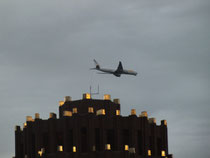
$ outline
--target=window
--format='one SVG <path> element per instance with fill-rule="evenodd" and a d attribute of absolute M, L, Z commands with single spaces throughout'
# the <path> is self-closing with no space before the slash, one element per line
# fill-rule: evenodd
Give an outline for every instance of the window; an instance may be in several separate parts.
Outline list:
<path fill-rule="evenodd" d="M 100 139 L 101 137 L 100 130 L 101 129 L 97 128 L 95 130 L 95 141 L 96 151 L 101 151 L 101 143 Z"/>
<path fill-rule="evenodd" d="M 109 129 L 107 130 L 106 131 L 106 144 L 110 144 L 112 150 L 115 150 L 115 141 L 114 130 L 113 129 Z"/>
<path fill-rule="evenodd" d="M 87 151 L 87 128 L 83 127 L 82 129 L 81 127 L 81 152 L 86 153 Z"/>

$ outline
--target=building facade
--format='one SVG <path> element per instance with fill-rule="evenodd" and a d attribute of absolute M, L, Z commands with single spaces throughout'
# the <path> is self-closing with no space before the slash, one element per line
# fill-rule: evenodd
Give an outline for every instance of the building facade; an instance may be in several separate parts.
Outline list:
<path fill-rule="evenodd" d="M 111 102 L 110 95 L 104 95 L 104 99 L 102 100 L 91 99 L 90 94 L 84 94 L 82 100 L 72 101 L 70 96 L 65 97 L 64 101 L 59 101 L 59 118 L 57 118 L 55 113 L 50 113 L 49 119 L 45 120 L 41 119 L 38 113 L 35 114 L 35 119 L 28 115 L 22 130 L 20 126 L 16 126 L 15 133 L 15 158 L 128 158 L 132 157 L 139 158 L 173 158 L 168 152 L 168 147 L 167 124 L 166 120 L 162 120 L 160 125 L 156 125 L 156 118 L 148 118 L 147 112 L 143 111 L 138 117 L 134 108 L 129 116 L 121 116 L 120 111 L 120 104 L 119 99 L 115 99 Z"/>

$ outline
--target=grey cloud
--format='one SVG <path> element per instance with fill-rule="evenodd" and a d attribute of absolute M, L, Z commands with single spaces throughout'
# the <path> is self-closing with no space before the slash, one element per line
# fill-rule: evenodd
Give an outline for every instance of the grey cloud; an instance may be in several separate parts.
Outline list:
<path fill-rule="evenodd" d="M 0 125 L 4 127 L 1 133 L 0 156 L 8 158 L 14 156 L 14 125 L 24 123 L 26 115 L 32 115 L 39 111 L 42 117 L 47 118 L 49 112 L 58 110 L 58 102 L 66 95 L 70 95 L 75 99 L 80 99 L 82 94 L 89 91 L 90 83 L 95 89 L 99 83 L 101 94 L 96 98 L 101 98 L 103 93 L 110 93 L 113 98 L 121 98 L 122 111 L 123 115 L 128 115 L 131 108 L 136 108 L 137 112 L 148 111 L 149 116 L 158 118 L 158 122 L 162 119 L 167 119 L 169 134 L 169 150 L 177 157 L 189 157 L 193 158 L 210 156 L 209 151 L 204 149 L 209 146 L 209 136 L 210 130 L 208 122 L 209 118 L 209 62 L 210 37 L 209 28 L 210 24 L 209 15 L 209 0 L 176 0 L 156 0 L 130 1 L 124 0 L 108 1 L 96 0 L 80 1 L 57 1 L 47 0 L 43 1 L 9 0 L 1 0 L 0 5 L 0 80 L 1 118 Z M 99 75 L 94 72 L 90 72 L 89 68 L 94 66 L 92 59 L 97 58 L 101 65 L 110 68 L 117 67 L 118 61 L 122 61 L 125 68 L 137 70 L 138 77 L 124 76 L 117 78 L 107 75 Z"/>

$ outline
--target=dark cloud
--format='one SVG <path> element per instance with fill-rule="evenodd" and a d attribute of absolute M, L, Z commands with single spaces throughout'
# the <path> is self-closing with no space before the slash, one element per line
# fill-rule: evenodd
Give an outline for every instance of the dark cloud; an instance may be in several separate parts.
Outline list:
<path fill-rule="evenodd" d="M 26 115 L 34 115 L 35 112 L 39 112 L 43 118 L 48 118 L 48 112 L 58 112 L 58 101 L 67 95 L 71 95 L 74 99 L 80 99 L 83 92 L 88 92 L 91 84 L 95 89 L 99 83 L 101 95 L 96 98 L 100 98 L 105 93 L 111 93 L 112 97 L 121 99 L 122 113 L 127 116 L 132 108 L 136 108 L 138 113 L 146 109 L 151 117 L 156 117 L 159 125 L 160 119 L 166 119 L 168 123 L 169 137 L 169 151 L 179 158 L 188 157 L 192 158 L 203 157 L 209 157 L 210 153 L 206 149 L 210 147 L 209 104 L 209 83 L 210 35 L 209 31 L 210 23 L 209 17 L 210 11 L 210 4 L 208 0 L 166 0 L 135 0 L 131 1 L 123 0 L 110 1 L 94 0 L 85 1 L 81 0 L 62 1 L 47 0 L 43 1 L 39 0 L 34 1 L 22 0 L 1 0 L 0 5 L 0 84 L 1 116 L 0 125 L 5 128 L 1 129 L 0 156 L 7 158 L 14 156 L 14 128 L 16 124 L 22 125 Z M 94 66 L 92 59 L 96 58 L 102 66 L 110 68 L 117 67 L 118 61 L 122 61 L 125 68 L 134 69 L 139 73 L 137 77 L 125 76 L 118 78 L 108 75 L 99 75 L 88 70 Z"/>

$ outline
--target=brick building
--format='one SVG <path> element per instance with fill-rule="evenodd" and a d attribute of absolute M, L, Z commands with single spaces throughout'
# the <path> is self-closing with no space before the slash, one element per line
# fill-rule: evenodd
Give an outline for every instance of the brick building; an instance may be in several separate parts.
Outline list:
<path fill-rule="evenodd" d="M 50 113 L 49 119 L 45 120 L 41 119 L 36 112 L 34 120 L 31 116 L 27 116 L 23 129 L 19 126 L 16 126 L 15 133 L 15 158 L 128 158 L 132 157 L 139 158 L 172 158 L 172 155 L 169 155 L 168 151 L 168 147 L 167 124 L 166 120 L 162 120 L 160 125 L 156 125 L 156 118 L 148 118 L 147 112 L 143 111 L 138 117 L 134 108 L 129 116 L 121 116 L 120 111 L 120 103 L 119 99 L 115 99 L 111 102 L 110 95 L 104 95 L 104 99 L 102 100 L 91 99 L 90 94 L 84 94 L 82 100 L 72 101 L 70 96 L 65 97 L 64 101 L 59 101 L 59 118 L 57 118 L 55 113 Z"/>

